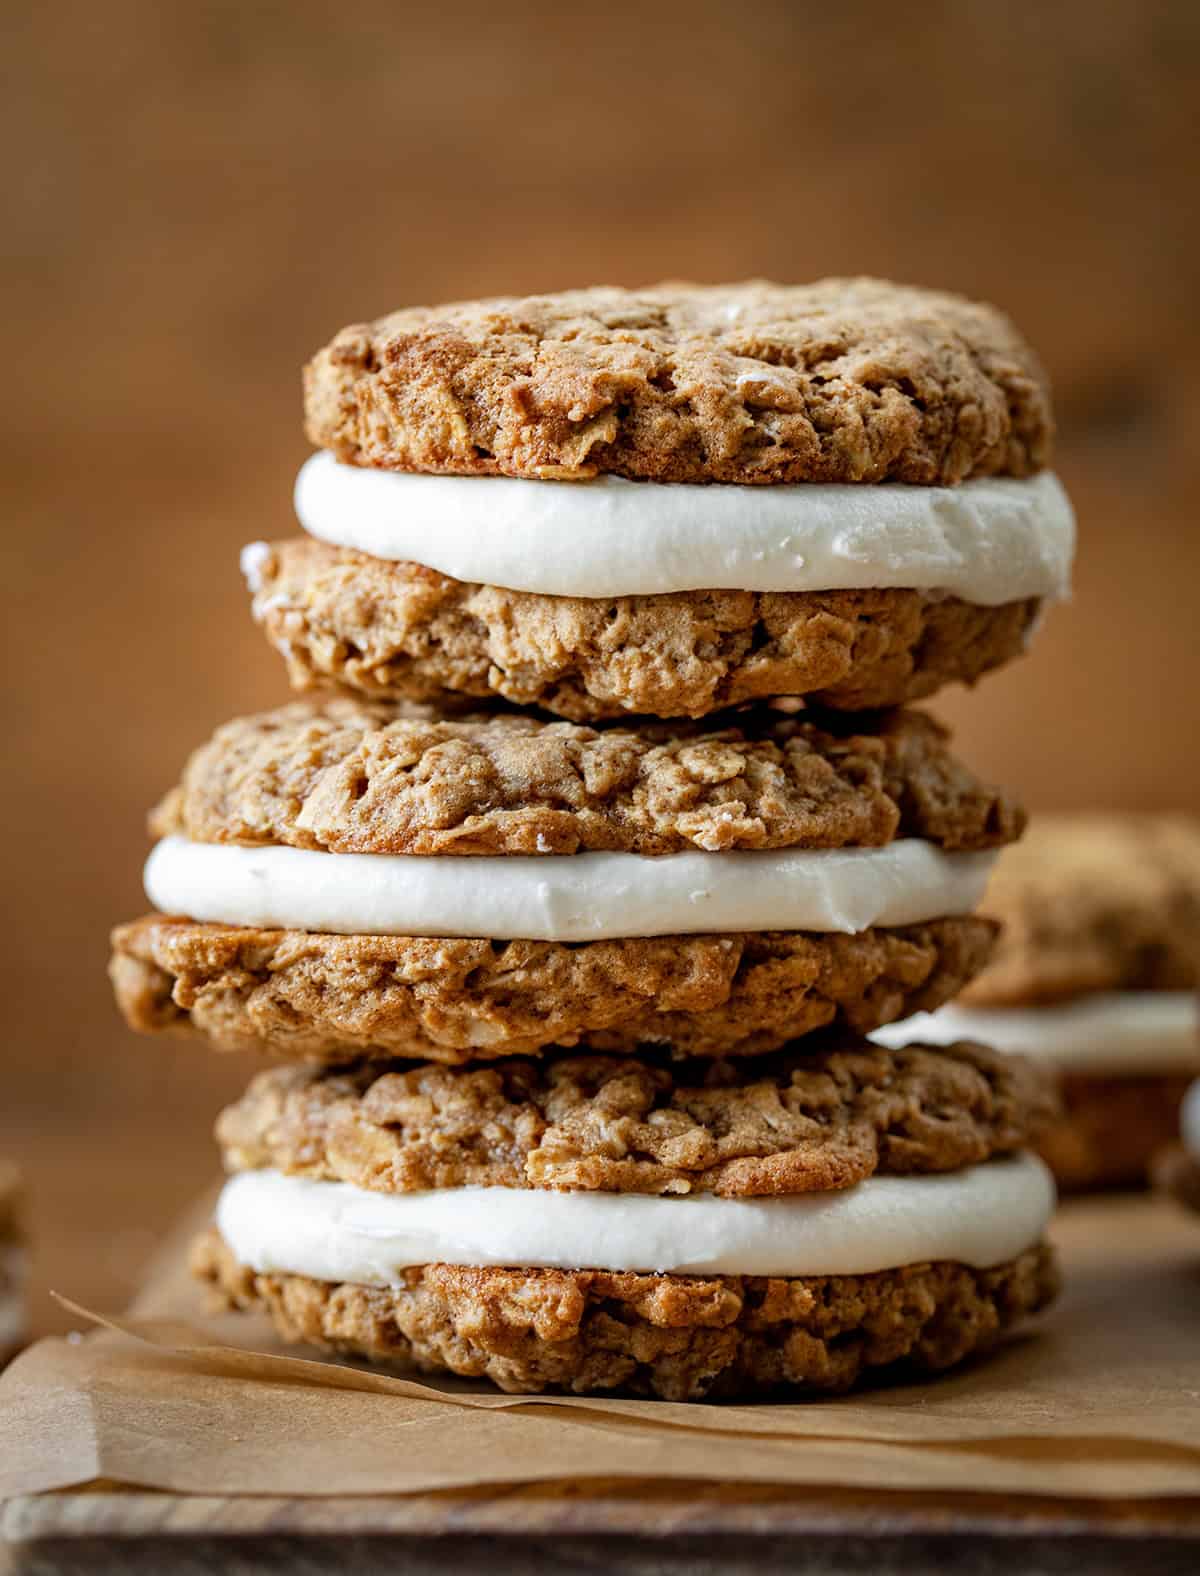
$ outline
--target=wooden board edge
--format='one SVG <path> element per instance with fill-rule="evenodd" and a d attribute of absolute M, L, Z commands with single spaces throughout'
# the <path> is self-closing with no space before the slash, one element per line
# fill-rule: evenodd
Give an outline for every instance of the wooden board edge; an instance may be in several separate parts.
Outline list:
<path fill-rule="evenodd" d="M 766 1486 L 723 1489 L 701 1484 L 649 1483 L 632 1493 L 628 1484 L 580 1483 L 407 1496 L 331 1497 L 207 1496 L 97 1488 L 16 1497 L 3 1505 L 0 1532 L 10 1547 L 49 1539 L 285 1535 L 316 1537 L 344 1534 L 393 1538 L 484 1535 L 503 1538 L 608 1534 L 655 1539 L 685 1536 L 810 1537 L 823 1534 L 897 1538 L 956 1535 L 1065 1538 L 1100 1535 L 1113 1540 L 1186 1539 L 1200 1547 L 1200 1499 L 1061 1501 L 978 1494 L 946 1497 L 866 1491 L 798 1491 Z"/>

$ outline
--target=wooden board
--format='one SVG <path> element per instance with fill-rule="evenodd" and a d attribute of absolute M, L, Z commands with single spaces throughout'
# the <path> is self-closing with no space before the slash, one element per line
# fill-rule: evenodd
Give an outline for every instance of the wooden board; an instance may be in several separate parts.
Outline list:
<path fill-rule="evenodd" d="M 4 1523 L 14 1573 L 271 1571 L 338 1572 L 554 1571 L 603 1569 L 610 1572 L 830 1571 L 923 1576 L 951 1564 L 957 1576 L 989 1576 L 993 1572 L 1138 1572 L 1140 1576 L 1192 1576 L 1200 1566 L 1200 1501 L 1154 1503 L 1025 1501 L 982 1495 L 943 1500 L 919 1496 L 648 1483 L 637 1489 L 604 1483 L 380 1499 L 234 1499 L 92 1490 L 12 1501 Z"/>

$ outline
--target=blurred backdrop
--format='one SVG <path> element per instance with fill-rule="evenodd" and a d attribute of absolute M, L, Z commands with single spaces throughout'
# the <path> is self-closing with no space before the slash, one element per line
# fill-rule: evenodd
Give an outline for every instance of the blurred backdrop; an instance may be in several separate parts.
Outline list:
<path fill-rule="evenodd" d="M 108 926 L 142 911 L 143 814 L 216 722 L 284 698 L 281 665 L 251 625 L 236 560 L 244 540 L 289 534 L 291 480 L 306 451 L 299 420 L 299 365 L 341 325 L 405 304 L 605 282 L 872 272 L 991 298 L 1010 311 L 1050 365 L 1061 423 L 1060 468 L 1076 500 L 1082 533 L 1076 600 L 1053 613 L 1030 659 L 941 705 L 967 757 L 1039 806 L 1196 807 L 1200 800 L 1197 471 L 1199 405 L 1195 106 L 1200 88 L 1200 7 L 1188 0 L 1070 0 L 1012 7 L 985 0 L 620 4 L 401 5 L 73 3 L 12 12 L 3 140 L 7 203 L 2 443 L 10 500 L 4 525 L 6 882 L 0 1143 L 27 1167 L 40 1242 L 38 1327 L 59 1324 L 44 1286 L 117 1305 L 157 1232 L 212 1172 L 211 1117 L 252 1068 L 194 1045 L 134 1040 L 117 1021 L 104 978 Z"/>

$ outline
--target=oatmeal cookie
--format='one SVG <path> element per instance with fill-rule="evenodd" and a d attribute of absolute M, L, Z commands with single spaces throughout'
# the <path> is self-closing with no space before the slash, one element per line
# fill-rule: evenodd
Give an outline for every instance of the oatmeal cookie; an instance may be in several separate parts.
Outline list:
<path fill-rule="evenodd" d="M 380 702 L 298 702 L 223 725 L 189 760 L 180 783 L 152 815 L 151 830 L 204 842 L 283 845 L 330 852 L 435 855 L 562 854 L 604 849 L 646 855 L 705 850 L 880 846 L 902 836 L 926 839 L 949 851 L 985 850 L 1011 841 L 1023 830 L 1024 814 L 1002 793 L 983 784 L 949 753 L 946 731 L 921 712 L 899 711 L 868 717 L 815 719 L 760 706 L 707 726 L 688 722 L 598 729 L 505 712 L 449 720 Z"/>
<path fill-rule="evenodd" d="M 419 564 L 386 561 L 308 539 L 276 542 L 255 567 L 254 615 L 285 659 L 292 687 L 301 691 L 333 685 L 374 697 L 446 703 L 459 697 L 498 698 L 582 722 L 641 715 L 699 718 L 733 705 L 774 696 L 799 696 L 828 707 L 857 711 L 922 700 L 950 683 L 970 683 L 1022 654 L 1041 603 L 1036 597 L 989 608 L 935 593 L 901 589 L 774 593 L 720 590 L 599 598 L 543 595 L 457 581 Z"/>
<path fill-rule="evenodd" d="M 798 1394 L 843 1392 L 862 1380 L 943 1370 L 994 1345 L 1011 1325 L 1049 1304 L 1058 1289 L 1052 1250 L 1043 1242 L 1005 1264 L 983 1271 L 946 1261 L 857 1276 L 792 1278 L 696 1277 L 603 1272 L 425 1266 L 406 1271 L 401 1285 L 385 1288 L 322 1282 L 295 1275 L 260 1275 L 238 1264 L 214 1228 L 195 1242 L 191 1267 L 226 1308 L 266 1310 L 282 1338 L 380 1362 L 486 1379 L 512 1393 L 621 1391 L 679 1401 L 726 1398 L 789 1388 Z"/>
<path fill-rule="evenodd" d="M 227 1171 L 265 1169 L 391 1193 L 473 1186 L 658 1194 L 708 1192 L 727 1197 L 763 1197 L 850 1187 L 877 1173 L 896 1175 L 953 1171 L 1026 1146 L 1055 1110 L 1048 1076 L 1026 1060 L 968 1044 L 893 1050 L 843 1039 L 816 1050 L 803 1043 L 751 1061 L 688 1063 L 649 1053 L 638 1058 L 568 1055 L 457 1069 L 434 1064 L 330 1071 L 284 1066 L 261 1073 L 218 1120 L 216 1133 Z"/>
<path fill-rule="evenodd" d="M 716 287 L 669 283 L 635 291 L 600 287 L 537 297 L 497 299 L 409 309 L 344 329 L 311 362 L 305 372 L 306 428 L 311 441 L 347 463 L 398 470 L 579 480 L 603 473 L 661 482 L 791 483 L 800 482 L 949 484 L 982 475 L 1026 476 L 1049 463 L 1053 421 L 1046 376 L 1031 350 L 997 309 L 945 293 L 857 277 L 789 287 L 760 281 Z"/>
<path fill-rule="evenodd" d="M 266 1049 L 290 1059 L 330 1062 L 400 1057 L 449 1063 L 531 1054 L 555 1045 L 631 1054 L 646 1044 L 669 1045 L 682 1055 L 713 1057 L 769 1052 L 813 1030 L 836 1024 L 861 1035 L 917 1011 L 937 1009 L 985 965 L 994 938 L 995 924 L 977 917 L 956 917 L 850 935 L 788 932 L 674 936 L 579 943 L 335 935 L 224 926 L 151 915 L 116 929 L 110 971 L 118 1003 L 131 1026 L 142 1031 L 199 1031 L 220 1049 Z"/>

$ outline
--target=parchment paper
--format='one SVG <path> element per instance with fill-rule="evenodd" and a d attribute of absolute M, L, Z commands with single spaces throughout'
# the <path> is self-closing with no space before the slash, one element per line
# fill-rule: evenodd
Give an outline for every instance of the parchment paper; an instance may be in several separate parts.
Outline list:
<path fill-rule="evenodd" d="M 505 1396 L 484 1385 L 400 1379 L 346 1365 L 286 1354 L 263 1319 L 245 1316 L 204 1317 L 202 1293 L 185 1276 L 182 1239 L 175 1241 L 120 1326 L 38 1343 L 0 1378 L 0 1496 L 52 1490 L 93 1481 L 205 1494 L 334 1495 L 397 1493 L 579 1478 L 664 1478 L 946 1492 L 998 1492 L 1067 1497 L 1200 1496 L 1200 1223 L 1164 1201 L 1110 1198 L 1066 1205 L 1055 1227 L 1067 1282 L 1064 1298 L 1026 1335 L 1014 1337 L 994 1356 L 939 1379 L 842 1398 L 789 1404 L 695 1405 L 599 1398 Z"/>

